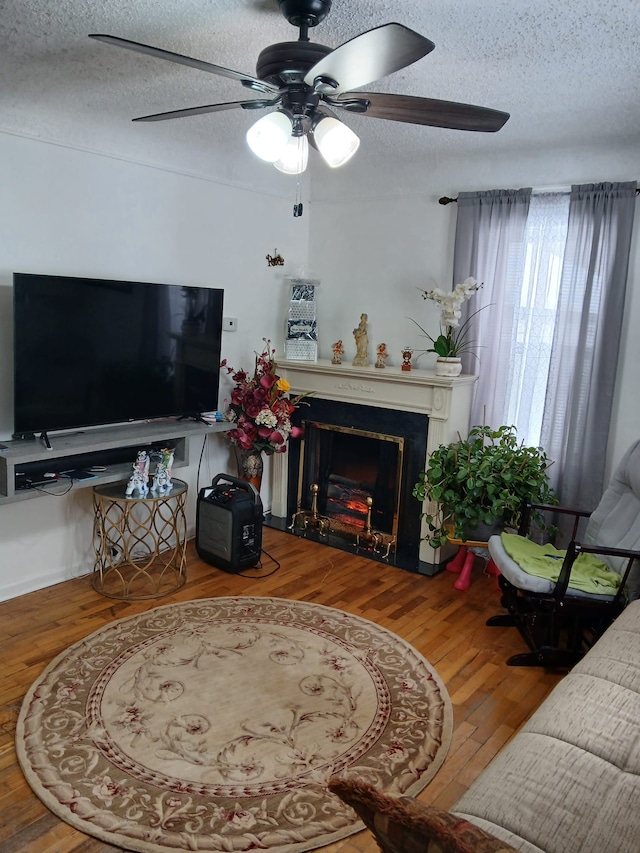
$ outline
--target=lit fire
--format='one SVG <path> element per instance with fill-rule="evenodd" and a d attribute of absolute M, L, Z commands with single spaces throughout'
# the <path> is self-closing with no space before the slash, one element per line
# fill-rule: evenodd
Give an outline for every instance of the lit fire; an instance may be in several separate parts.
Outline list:
<path fill-rule="evenodd" d="M 359 501 L 355 499 L 344 501 L 344 505 L 346 509 L 359 513 L 366 515 L 367 511 L 367 506 L 365 502 Z"/>
<path fill-rule="evenodd" d="M 366 519 L 338 513 L 332 513 L 330 517 L 341 523 L 356 530 L 364 530 Z"/>
<path fill-rule="evenodd" d="M 368 509 L 365 501 L 353 496 L 340 501 L 330 497 L 327 502 L 327 514 L 341 523 L 359 530 L 365 528 Z"/>

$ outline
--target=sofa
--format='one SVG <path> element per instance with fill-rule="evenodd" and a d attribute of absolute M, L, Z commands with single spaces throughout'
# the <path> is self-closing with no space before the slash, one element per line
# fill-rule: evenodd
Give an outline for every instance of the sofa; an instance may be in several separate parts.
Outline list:
<path fill-rule="evenodd" d="M 635 853 L 640 850 L 640 600 L 628 605 L 593 647 L 558 684 L 520 731 L 509 741 L 448 813 L 425 805 L 414 799 L 386 794 L 354 780 L 335 778 L 329 787 L 355 810 L 386 853 L 504 853 L 515 850 L 524 853 Z"/>

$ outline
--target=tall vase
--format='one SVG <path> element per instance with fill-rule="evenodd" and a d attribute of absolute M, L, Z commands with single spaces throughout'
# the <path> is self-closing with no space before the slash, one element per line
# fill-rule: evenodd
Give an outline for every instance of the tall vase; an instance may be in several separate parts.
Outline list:
<path fill-rule="evenodd" d="M 239 478 L 253 484 L 259 493 L 260 492 L 263 470 L 263 460 L 262 451 L 255 449 L 244 449 L 236 446 L 235 450 L 237 462 L 238 474 Z"/>

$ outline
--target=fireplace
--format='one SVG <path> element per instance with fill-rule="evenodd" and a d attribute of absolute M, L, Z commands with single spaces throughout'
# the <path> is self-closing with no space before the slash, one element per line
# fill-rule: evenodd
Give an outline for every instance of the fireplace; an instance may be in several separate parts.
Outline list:
<path fill-rule="evenodd" d="M 376 532 L 392 546 L 397 540 L 400 496 L 403 473 L 404 437 L 304 420 L 304 437 L 300 455 L 300 470 L 296 507 L 298 512 L 307 513 L 309 509 L 309 495 L 314 506 L 314 514 L 322 516 L 327 522 L 326 526 L 348 533 Z"/>
<path fill-rule="evenodd" d="M 293 533 L 310 537 L 347 550 L 355 550 L 405 568 L 416 569 L 419 559 L 421 509 L 411 492 L 424 461 L 429 419 L 425 414 L 396 411 L 365 405 L 313 398 L 297 411 L 295 419 L 304 430 L 304 440 L 290 443 L 289 454 L 286 518 L 290 520 L 288 526 Z"/>
<path fill-rule="evenodd" d="M 439 570 L 443 554 L 430 548 L 424 539 L 422 508 L 412 495 L 412 489 L 432 449 L 467 432 L 472 388 L 476 376 L 438 377 L 427 371 L 334 365 L 327 361 L 312 362 L 280 361 L 277 371 L 291 383 L 293 393 L 310 391 L 314 394 L 295 413 L 294 420 L 305 429 L 303 441 L 290 441 L 288 453 L 272 457 L 272 507 L 268 523 L 345 550 L 353 550 L 411 571 L 432 574 Z"/>

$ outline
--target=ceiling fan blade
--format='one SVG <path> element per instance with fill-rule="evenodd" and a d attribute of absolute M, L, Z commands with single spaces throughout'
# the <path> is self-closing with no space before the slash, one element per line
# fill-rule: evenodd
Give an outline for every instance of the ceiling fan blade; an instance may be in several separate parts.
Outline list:
<path fill-rule="evenodd" d="M 257 99 L 248 101 L 244 101 L 221 103 L 177 110 L 139 117 L 132 119 L 135 122 L 149 122 L 200 115 L 237 108 L 248 109 L 248 110 L 265 108 L 276 105 L 281 101 L 280 97 L 271 100 Z"/>
<path fill-rule="evenodd" d="M 336 94 L 366 85 L 413 63 L 433 50 L 435 46 L 433 42 L 414 31 L 398 23 L 390 23 L 365 32 L 338 47 L 312 67 L 306 75 L 304 82 L 311 87 L 318 86 L 317 91 Z M 315 83 L 321 77 L 320 83 Z"/>
<path fill-rule="evenodd" d="M 144 54 L 194 68 L 238 81 L 249 88 L 268 93 L 279 93 L 278 87 L 247 74 L 239 72 L 201 60 L 189 57 L 183 55 L 115 36 L 103 34 L 90 34 L 89 38 Z"/>
<path fill-rule="evenodd" d="M 483 107 L 442 100 L 395 94 L 363 92 L 350 92 L 336 98 L 324 97 L 329 106 L 338 107 L 369 117 L 460 130 L 494 132 L 499 131 L 510 117 L 509 113 Z M 369 103 L 365 110 L 361 105 Z"/>

